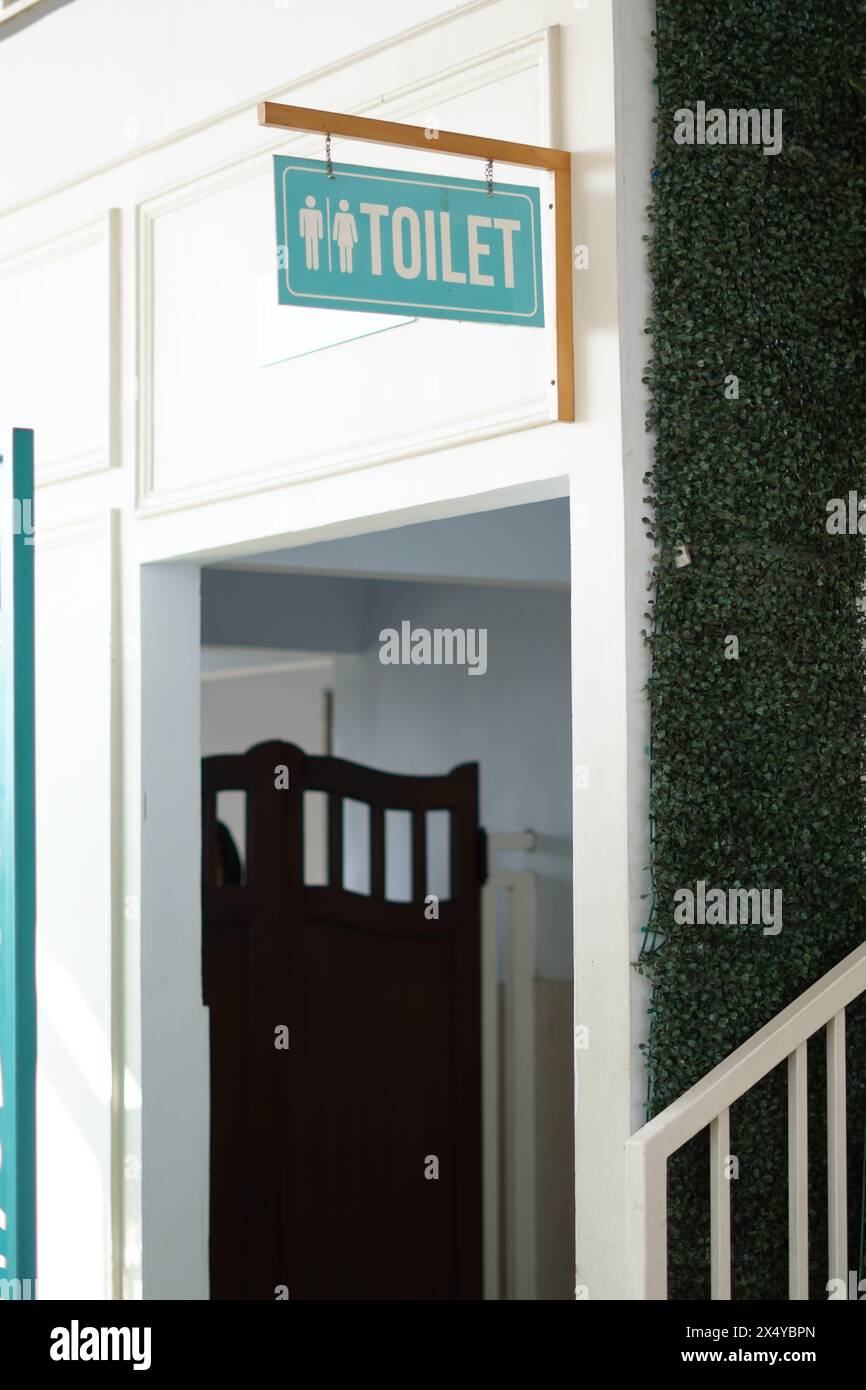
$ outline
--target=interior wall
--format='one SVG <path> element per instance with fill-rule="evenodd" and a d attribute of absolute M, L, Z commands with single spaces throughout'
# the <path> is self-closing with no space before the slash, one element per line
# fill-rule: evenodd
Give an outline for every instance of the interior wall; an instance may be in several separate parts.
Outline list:
<path fill-rule="evenodd" d="M 279 87 L 308 72 L 460 6 L 448 0 L 376 0 L 375 5 L 359 5 L 353 0 L 329 0 L 329 21 L 323 24 L 321 9 L 292 0 L 118 0 L 76 0 L 71 13 L 57 12 L 45 21 L 0 35 L 0 128 L 16 131 L 16 139 L 0 141 L 0 184 L 6 200 L 17 202 L 108 162 L 128 156 L 166 136 L 249 99 L 250 92 Z M 75 112 L 75 119 L 56 123 L 19 119 L 29 105 L 34 72 L 39 72 L 58 109 Z"/>
<path fill-rule="evenodd" d="M 574 1173 L 571 979 L 573 975 L 572 899 L 570 594 L 559 589 L 389 582 L 368 584 L 362 632 L 363 653 L 336 658 L 335 701 L 335 750 L 339 755 L 404 773 L 443 772 L 464 761 L 478 761 L 480 769 L 480 818 L 488 834 L 533 830 L 537 838 L 534 852 L 500 856 L 501 864 L 534 873 L 537 887 L 536 977 L 532 986 L 535 1114 L 525 1118 L 535 1131 L 534 1288 L 538 1299 L 565 1299 L 574 1288 Z M 381 664 L 379 633 L 388 628 L 399 630 L 406 620 L 415 628 L 484 628 L 487 635 L 487 669 L 483 675 L 469 675 L 466 667 Z M 514 552 L 520 552 L 521 514 L 534 508 L 512 513 Z M 567 534 L 549 563 L 558 563 L 568 551 Z M 409 897 L 409 882 L 393 882 L 394 893 Z"/>
<path fill-rule="evenodd" d="M 573 975 L 571 882 L 572 876 L 570 759 L 570 598 L 561 588 L 342 578 L 239 570 L 204 571 L 202 628 L 205 639 L 233 646 L 241 639 L 278 641 L 291 651 L 334 642 L 331 670 L 287 672 L 229 680 L 205 678 L 202 694 L 204 752 L 241 751 L 263 737 L 293 737 L 309 752 L 320 751 L 322 732 L 318 695 L 330 679 L 334 693 L 334 754 L 390 771 L 424 774 L 445 772 L 462 761 L 480 761 L 481 820 L 490 834 L 534 830 L 538 842 L 530 858 L 516 855 L 512 866 L 530 868 L 538 875 L 540 924 L 537 969 L 541 978 L 568 979 Z M 487 635 L 487 669 L 482 676 L 454 666 L 382 665 L 379 634 L 406 621 L 419 628 L 485 628 Z M 348 834 L 347 873 L 350 884 L 362 876 L 363 848 Z M 510 512 L 514 550 L 520 549 L 521 517 L 529 508 Z M 387 886 L 397 896 L 408 896 L 409 885 L 397 876 Z M 228 807 L 227 813 L 234 832 L 238 808 Z M 431 844 L 431 871 L 436 865 L 436 849 Z M 339 546 L 333 546 L 332 561 L 339 561 Z"/>
<path fill-rule="evenodd" d="M 205 673 L 202 683 L 202 756 L 246 751 L 256 743 L 268 739 L 278 739 L 296 743 L 309 753 L 318 754 L 325 752 L 325 693 L 333 683 L 333 663 L 327 658 L 315 665 L 248 674 L 243 671 Z"/>
<path fill-rule="evenodd" d="M 283 571 L 257 575 L 235 568 L 204 574 L 202 629 L 231 641 L 244 633 L 278 633 L 289 643 L 308 639 L 311 631 L 344 639 L 340 610 L 351 614 L 354 655 L 338 654 L 325 666 L 243 675 L 232 663 L 244 660 L 243 648 L 208 648 L 208 666 L 223 665 L 202 678 L 202 752 L 240 751 L 265 738 L 288 737 L 310 752 L 322 751 L 322 695 L 326 685 L 333 689 L 335 753 L 355 761 L 401 773 L 443 773 L 461 761 L 480 761 L 481 820 L 490 833 L 535 829 L 537 850 L 507 857 L 510 866 L 537 876 L 537 953 L 529 1002 L 534 1108 L 522 1121 L 532 1129 L 534 1161 L 531 1275 L 526 1283 L 540 1299 L 568 1299 L 574 1284 L 574 1165 L 573 1142 L 571 852 L 569 594 L 549 587 L 316 577 Z M 483 626 L 487 634 L 487 671 L 476 677 L 459 667 L 383 666 L 379 660 L 379 633 L 406 620 L 415 628 Z M 362 551 L 413 563 L 412 531 L 327 546 L 331 563 L 339 567 L 348 555 L 363 561 Z M 356 891 L 367 892 L 368 840 L 349 814 L 345 829 L 346 883 Z M 387 825 L 387 895 L 409 898 L 408 852 L 390 818 Z M 537 517 L 535 507 L 496 514 L 514 568 L 523 561 L 523 519 Z M 322 824 L 308 823 L 307 881 L 324 882 L 326 861 L 323 808 L 313 803 Z M 446 842 L 428 827 L 428 890 L 447 894 Z M 454 568 L 458 557 L 450 522 L 434 523 L 440 549 L 427 563 Z M 227 795 L 219 812 L 241 848 L 243 798 Z M 567 573 L 568 530 L 544 554 L 550 572 Z M 489 569 L 497 571 L 505 557 L 501 548 L 488 555 Z M 302 571 L 307 557 L 303 549 L 288 554 Z M 466 534 L 475 518 L 464 517 L 455 531 Z M 505 952 L 500 950 L 500 978 L 504 978 Z"/>
<path fill-rule="evenodd" d="M 275 738 L 296 744 L 309 754 L 326 753 L 326 693 L 333 688 L 334 663 L 326 658 L 313 666 L 297 666 L 293 669 L 244 674 L 242 669 L 204 673 L 201 691 L 202 757 L 218 754 L 246 752 L 257 743 Z M 245 863 L 245 801 L 242 793 L 230 794 L 218 800 L 217 815 L 226 824 Z M 307 869 L 318 877 L 323 874 L 324 817 L 319 806 L 309 808 L 311 819 L 306 822 L 311 832 Z"/>
<path fill-rule="evenodd" d="M 568 476 L 575 519 L 572 552 L 575 762 L 589 766 L 592 786 L 573 802 L 577 967 L 598 1045 L 581 1055 L 580 1124 L 590 1140 L 578 1157 L 578 1237 L 596 1298 L 622 1288 L 621 1155 L 635 1057 L 631 1046 L 628 837 L 634 811 L 625 797 L 639 757 L 638 732 L 627 722 L 626 599 L 613 71 L 615 47 L 612 0 L 503 0 L 462 5 L 401 34 L 430 12 L 411 4 L 339 7 L 347 23 L 322 23 L 323 7 L 293 24 L 285 55 L 260 31 L 252 0 L 218 0 L 185 32 L 197 42 L 172 48 L 181 8 L 162 0 L 78 0 L 0 44 L 4 142 L 0 221 L 0 319 L 15 351 L 3 366 L 4 405 L 17 425 L 36 424 L 37 518 L 43 529 L 117 511 L 118 568 L 105 583 L 105 608 L 116 613 L 124 651 L 112 669 L 123 756 L 112 761 L 117 728 L 96 720 L 81 758 L 109 769 L 108 816 L 119 846 L 109 852 L 57 791 L 58 771 L 39 771 L 40 839 L 36 854 L 61 843 L 107 911 L 110 977 L 123 972 L 123 989 L 99 997 L 98 1030 L 110 1039 L 114 1096 L 96 1125 L 108 1124 L 113 1167 L 112 1246 L 133 1296 L 139 1288 L 142 1242 L 152 1290 L 199 1296 L 202 1214 L 188 1198 L 192 1169 L 206 1161 L 190 1080 L 200 1066 L 198 1024 L 174 1031 L 176 1008 L 196 998 L 198 859 L 176 816 L 197 816 L 198 674 L 182 656 L 170 667 L 160 654 L 178 619 L 169 596 L 161 619 L 139 628 L 143 572 L 156 561 L 198 564 L 559 495 Z M 297 103 L 563 146 L 572 151 L 574 240 L 589 247 L 591 272 L 574 272 L 577 421 L 552 425 L 551 334 L 416 323 L 267 367 L 260 362 L 259 281 L 273 274 L 272 152 L 320 156 L 322 143 L 259 129 L 254 108 L 264 93 Z M 164 778 L 169 820 L 177 833 L 152 853 L 154 826 L 147 818 L 148 777 Z M 335 141 L 335 158 L 397 166 L 401 154 Z M 65 728 L 64 681 L 41 695 L 45 731 Z M 103 1228 L 105 1189 L 82 1187 L 81 1227 Z M 154 1163 L 148 1128 L 177 1146 L 177 1172 Z M 55 1184 L 55 1211 L 69 1191 L 62 1166 L 40 1147 L 39 1162 Z M 78 650 L 95 639 L 91 610 L 68 614 Z M 75 1241 L 57 1243 L 63 1279 L 76 1280 L 80 1257 Z M 189 721 L 195 723 L 194 756 L 174 736 Z M 40 103 L 29 101 L 34 72 L 40 73 Z M 423 166 L 446 170 L 432 149 Z M 147 120 L 163 112 L 159 136 Z"/>
<path fill-rule="evenodd" d="M 572 977 L 569 595 L 561 592 L 475 585 L 409 583 L 369 583 L 364 653 L 337 657 L 335 688 L 335 753 L 398 773 L 441 773 L 464 761 L 480 762 L 480 814 L 487 832 L 536 831 L 539 847 L 529 856 L 516 856 L 515 867 L 531 868 L 539 877 L 538 975 L 549 978 Z M 379 633 L 386 628 L 400 629 L 404 620 L 419 628 L 485 628 L 487 632 L 487 672 L 472 676 L 464 666 L 383 665 L 379 659 Z"/>
<path fill-rule="evenodd" d="M 35 558 L 37 850 L 37 1258 L 40 1298 L 102 1299 L 110 1295 L 118 1257 L 112 1238 L 112 1212 L 119 1176 L 112 1154 L 112 1106 L 115 1087 L 112 1026 L 115 953 L 112 858 L 117 852 L 111 814 L 112 783 L 117 720 L 115 669 L 117 633 L 111 599 L 115 544 L 113 518 L 99 515 L 40 534 Z"/>

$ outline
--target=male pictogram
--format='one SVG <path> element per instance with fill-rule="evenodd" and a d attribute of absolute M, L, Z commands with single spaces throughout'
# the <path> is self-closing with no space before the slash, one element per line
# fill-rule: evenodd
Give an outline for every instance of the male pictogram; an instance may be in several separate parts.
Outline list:
<path fill-rule="evenodd" d="M 315 270 L 319 269 L 319 242 L 323 235 L 323 218 L 321 210 L 316 207 L 316 199 L 311 195 L 307 195 L 305 199 L 305 207 L 301 209 L 299 213 L 300 235 L 305 239 L 306 259 L 306 268 Z"/>

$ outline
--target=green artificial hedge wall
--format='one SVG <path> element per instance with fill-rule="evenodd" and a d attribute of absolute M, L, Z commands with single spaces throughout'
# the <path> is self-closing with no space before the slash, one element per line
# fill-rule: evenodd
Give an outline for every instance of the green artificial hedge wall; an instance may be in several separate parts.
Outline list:
<path fill-rule="evenodd" d="M 653 982 L 648 1066 L 650 1113 L 658 1112 L 864 939 L 866 723 L 863 597 L 866 561 L 862 536 L 827 534 L 827 502 L 855 490 L 866 499 L 866 164 L 862 118 L 850 79 L 863 71 L 866 54 L 866 0 L 660 0 L 657 6 L 658 110 L 649 260 L 653 286 L 649 422 L 656 435 L 648 525 L 657 550 L 649 619 L 653 912 L 641 964 Z M 787 1087 L 783 1067 L 733 1109 L 731 1148 L 740 1172 L 732 1189 L 734 1298 L 787 1298 Z M 669 1173 L 670 1297 L 709 1297 L 708 1148 L 704 1135 L 675 1158 Z M 682 926 L 674 920 L 675 893 L 702 880 L 709 886 L 782 889 L 783 929 L 765 936 L 760 926 Z M 676 110 L 709 108 L 767 108 L 784 112 L 782 152 L 766 156 L 760 145 L 676 144 Z M 827 1298 L 824 1034 L 810 1044 L 811 1297 Z M 863 1008 L 848 1010 L 850 1266 L 857 1266 L 866 1089 L 866 1029 Z M 738 637 L 739 659 L 725 659 L 726 637 Z M 692 563 L 675 563 L 684 543 Z"/>

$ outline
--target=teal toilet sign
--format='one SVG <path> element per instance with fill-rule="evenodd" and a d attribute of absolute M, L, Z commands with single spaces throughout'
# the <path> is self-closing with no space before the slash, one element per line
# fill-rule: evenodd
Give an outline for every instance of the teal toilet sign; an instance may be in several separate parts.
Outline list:
<path fill-rule="evenodd" d="M 320 161 L 275 155 L 279 304 L 539 327 L 544 324 L 540 193 L 536 187 L 494 182 L 491 195 L 484 181 L 341 164 L 328 165 Z"/>
<path fill-rule="evenodd" d="M 36 1070 L 34 729 L 33 432 L 17 429 L 0 439 L 0 1298 L 35 1298 L 35 1076 Z"/>

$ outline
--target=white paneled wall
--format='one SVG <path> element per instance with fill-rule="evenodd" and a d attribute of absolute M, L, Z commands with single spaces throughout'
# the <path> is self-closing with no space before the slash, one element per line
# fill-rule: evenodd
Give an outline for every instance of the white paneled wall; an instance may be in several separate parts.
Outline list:
<path fill-rule="evenodd" d="M 455 439 L 550 421 L 553 412 L 548 363 L 553 360 L 551 328 L 530 330 L 420 319 L 350 344 L 333 346 L 326 360 L 314 352 L 261 368 L 258 306 L 261 277 L 276 277 L 271 157 L 253 153 L 224 171 L 148 202 L 142 207 L 140 230 L 143 317 L 141 351 L 142 396 L 140 505 L 149 509 L 242 492 L 276 477 L 308 476 L 432 448 Z M 500 138 L 549 143 L 548 94 L 552 56 L 549 32 L 433 81 L 428 77 L 403 91 L 393 113 L 420 124 L 434 119 L 447 129 L 485 130 L 493 108 Z M 334 141 L 334 160 L 412 168 L 427 164 L 418 152 L 394 150 Z M 471 177 L 472 167 L 463 160 L 439 157 L 435 171 Z M 552 232 L 551 190 L 540 174 L 544 214 Z M 534 171 L 508 168 L 508 182 L 529 182 Z M 197 324 L 198 346 L 190 353 L 186 325 Z M 304 153 L 322 156 L 322 143 L 305 140 Z"/>
<path fill-rule="evenodd" d="M 178 728 L 198 737 L 198 670 L 180 649 L 198 634 L 194 577 L 181 578 L 182 611 L 172 612 L 172 582 L 150 584 L 146 627 L 140 628 L 142 577 L 151 561 L 188 565 L 569 493 L 580 522 L 573 535 L 574 761 L 590 768 L 589 789 L 574 796 L 577 1020 L 599 1026 L 579 1087 L 589 1147 L 578 1145 L 579 1243 L 594 1298 L 616 1289 L 624 1239 L 609 1212 L 629 1117 L 631 951 L 628 944 L 626 646 L 615 154 L 614 0 L 474 0 L 444 7 L 439 0 L 392 0 L 372 6 L 325 0 L 307 16 L 272 0 L 77 0 L 0 43 L 0 132 L 0 227 L 0 415 L 36 428 L 38 525 L 47 535 L 36 565 L 39 593 L 40 1221 L 42 1291 L 99 1297 L 123 1288 L 144 1289 L 174 1297 L 206 1295 L 206 1216 L 199 1197 L 206 1156 L 206 1097 L 195 1090 L 206 1073 L 198 983 L 197 749 L 178 743 Z M 264 97 L 572 149 L 575 240 L 590 247 L 591 274 L 575 274 L 577 423 L 551 424 L 549 332 L 420 321 L 262 367 L 258 285 L 272 270 L 271 153 L 321 154 L 320 143 L 259 129 L 255 103 Z M 334 159 L 469 173 L 468 164 L 338 141 Z M 154 837 L 143 816 L 148 778 L 177 821 L 175 838 Z M 159 1146 L 176 1145 L 177 1170 L 148 1172 L 148 1130 Z M 192 1027 L 174 1028 L 175 1010 L 198 1010 Z M 180 647 L 172 665 L 159 650 L 172 632 Z M 111 560 L 109 514 L 116 513 L 117 566 Z"/>
<path fill-rule="evenodd" d="M 249 100 L 250 95 L 294 83 L 312 72 L 450 12 L 493 6 L 497 0 L 380 0 L 362 6 L 357 0 L 327 0 L 327 9 L 297 0 L 64 0 L 69 12 L 58 10 L 47 22 L 22 30 L 12 23 L 2 35 L 6 59 L 0 89 L 0 128 L 15 131 L 15 139 L 0 141 L 0 184 L 10 201 L 29 199 L 111 161 L 115 161 Z M 44 120 L 33 119 L 33 72 L 43 79 Z M 15 10 L 48 7 L 54 0 L 11 0 Z"/>
<path fill-rule="evenodd" d="M 109 210 L 83 225 L 62 231 L 44 242 L 0 259 L 0 322 L 5 330 L 0 336 L 0 377 L 3 398 L 16 413 L 14 423 L 26 424 L 37 432 L 36 484 L 105 469 L 112 464 L 115 434 L 117 217 Z"/>

